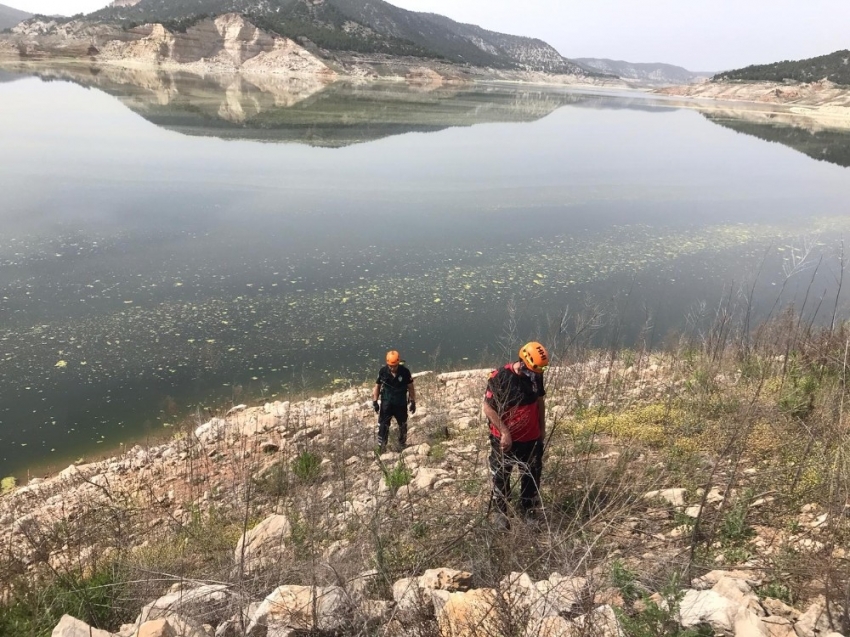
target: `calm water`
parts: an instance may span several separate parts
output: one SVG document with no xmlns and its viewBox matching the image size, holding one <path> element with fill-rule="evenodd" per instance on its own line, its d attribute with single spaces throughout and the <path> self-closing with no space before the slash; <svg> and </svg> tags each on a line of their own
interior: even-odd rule
<svg viewBox="0 0 850 637">
<path fill-rule="evenodd" d="M 650 316 L 652 342 L 661 343 L 672 330 L 685 330 L 697 307 L 751 281 L 763 262 L 757 297 L 771 306 L 794 254 L 808 247 L 825 259 L 815 278 L 818 296 L 833 289 L 837 267 L 834 255 L 850 222 L 846 134 L 833 131 L 810 132 L 751 113 L 706 115 L 652 98 L 512 87 L 331 86 L 83 70 L 0 74 L 0 475 L 21 474 L 28 466 L 63 465 L 79 455 L 156 434 L 194 407 L 370 381 L 386 348 L 399 348 L 414 370 L 454 364 L 476 364 L 500 354 L 509 305 L 516 306 L 520 337 L 548 337 L 553 321 L 593 306 L 617 307 L 623 343 L 633 341 Z M 813 271 L 793 275 L 783 300 L 799 302 Z"/>
</svg>

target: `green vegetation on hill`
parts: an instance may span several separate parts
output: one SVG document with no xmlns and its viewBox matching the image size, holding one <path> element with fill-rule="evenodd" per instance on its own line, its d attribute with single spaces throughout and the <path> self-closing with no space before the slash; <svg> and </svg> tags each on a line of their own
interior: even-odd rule
<svg viewBox="0 0 850 637">
<path fill-rule="evenodd" d="M 273 13 L 247 12 L 246 16 L 258 27 L 304 43 L 305 39 L 320 47 L 334 51 L 342 50 L 366 53 L 380 53 L 392 55 L 435 58 L 441 56 L 434 51 L 399 37 L 379 33 L 359 24 L 353 24 L 351 19 L 330 3 L 315 5 L 299 2 L 295 2 L 279 12 Z"/>
<path fill-rule="evenodd" d="M 789 80 L 800 82 L 811 82 L 826 79 L 837 84 L 850 85 L 850 50 L 841 50 L 828 55 L 797 61 L 784 61 L 771 64 L 749 66 L 742 69 L 727 71 L 714 76 L 713 80 L 764 81 L 775 81 L 779 82 Z"/>
</svg>

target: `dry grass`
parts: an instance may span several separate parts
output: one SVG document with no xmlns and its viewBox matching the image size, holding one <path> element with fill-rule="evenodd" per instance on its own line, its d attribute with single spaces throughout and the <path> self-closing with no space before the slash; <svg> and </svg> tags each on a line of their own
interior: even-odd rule
<svg viewBox="0 0 850 637">
<path fill-rule="evenodd" d="M 549 377 L 549 436 L 543 486 L 544 518 L 530 524 L 517 519 L 508 533 L 495 529 L 487 520 L 489 492 L 484 425 L 458 431 L 451 417 L 453 398 L 434 379 L 421 383 L 418 403 L 429 407 L 429 422 L 417 433 L 433 447 L 421 466 L 450 467 L 454 481 L 435 491 L 409 491 L 410 474 L 403 459 L 379 471 L 372 466 L 373 424 L 351 415 L 334 425 L 334 436 L 304 436 L 310 428 L 306 414 L 292 414 L 284 436 L 295 442 L 266 457 L 246 442 L 201 454 L 190 438 L 197 421 L 184 428 L 186 474 L 167 503 L 157 492 L 121 493 L 104 484 L 97 507 L 72 517 L 59 514 L 53 526 L 20 524 L 19 531 L 36 557 L 27 564 L 8 551 L 0 557 L 0 578 L 5 584 L 5 627 L 18 620 L 22 636 L 50 634 L 46 622 L 25 622 L 35 614 L 55 619 L 70 590 L 78 617 L 112 631 L 176 583 L 225 582 L 234 590 L 230 617 L 283 583 L 336 585 L 359 590 L 365 571 L 375 571 L 368 587 L 370 596 L 388 598 L 393 582 L 441 565 L 471 572 L 477 587 L 495 587 L 510 572 L 524 572 L 539 580 L 554 572 L 589 578 L 592 594 L 614 587 L 629 600 L 720 566 L 750 568 L 763 575 L 763 590 L 798 604 L 820 593 L 834 603 L 836 628 L 850 629 L 850 564 L 844 551 L 850 537 L 850 519 L 846 514 L 850 485 L 850 449 L 845 421 L 850 333 L 844 325 L 816 329 L 789 312 L 744 335 L 727 316 L 699 339 L 689 336 L 665 351 L 611 349 L 601 354 L 575 338 L 557 354 L 567 365 L 554 368 Z M 238 537 L 271 513 L 283 513 L 292 523 L 292 537 L 277 563 L 248 573 L 233 552 Z M 648 491 L 684 487 L 688 505 L 701 507 L 695 517 L 643 496 Z M 433 620 L 405 618 L 407 630 L 433 635 Z M 355 619 L 348 634 L 373 634 L 370 625 Z M 627 604 L 625 613 L 638 621 L 642 616 Z M 100 613 L 105 591 L 112 611 Z M 724 498 L 719 504 L 708 499 L 713 491 Z M 467 399 L 481 401 L 478 388 Z M 97 545 L 97 560 L 86 551 Z"/>
</svg>

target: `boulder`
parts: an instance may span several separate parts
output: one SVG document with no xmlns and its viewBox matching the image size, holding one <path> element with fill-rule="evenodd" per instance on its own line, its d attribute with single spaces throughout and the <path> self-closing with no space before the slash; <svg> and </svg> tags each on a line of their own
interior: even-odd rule
<svg viewBox="0 0 850 637">
<path fill-rule="evenodd" d="M 535 584 L 535 588 L 540 596 L 540 601 L 537 605 L 532 606 L 532 610 L 546 615 L 551 614 L 570 614 L 574 613 L 586 593 L 587 581 L 584 577 L 564 577 L 557 573 L 553 573 L 548 580 L 543 580 Z"/>
<path fill-rule="evenodd" d="M 393 584 L 392 591 L 398 610 L 408 612 L 431 612 L 434 602 L 431 592 L 439 590 L 453 592 L 467 590 L 471 584 L 472 577 L 470 573 L 444 568 L 426 570 L 422 576 L 414 578 L 405 578 L 397 581 Z"/>
<path fill-rule="evenodd" d="M 90 627 L 89 625 L 67 614 L 62 616 L 60 621 L 51 633 L 51 637 L 112 637 L 112 634 L 107 631 Z"/>
<path fill-rule="evenodd" d="M 577 617 L 573 622 L 575 628 L 571 636 L 578 637 L 627 637 L 621 626 L 614 610 L 611 606 L 605 605 L 597 608 L 584 615 Z"/>
<path fill-rule="evenodd" d="M 738 613 L 734 620 L 734 633 L 735 637 L 768 637 L 768 632 L 767 625 L 763 623 L 761 619 L 753 613 L 749 611 L 743 611 Z"/>
<path fill-rule="evenodd" d="M 267 596 L 252 617 L 247 630 L 248 637 L 264 634 L 283 634 L 287 631 L 333 631 L 341 629 L 345 624 L 350 612 L 350 601 L 344 590 L 338 586 L 322 587 L 289 585 L 280 587 Z"/>
<path fill-rule="evenodd" d="M 204 445 L 208 445 L 223 438 L 226 428 L 229 426 L 226 420 L 219 418 L 214 418 L 209 421 L 201 425 L 195 429 L 195 437 Z"/>
<path fill-rule="evenodd" d="M 145 606 L 142 610 L 137 621 L 137 625 L 163 618 L 171 619 L 178 615 L 192 618 L 198 621 L 220 621 L 224 619 L 229 605 L 230 597 L 230 592 L 228 587 L 224 585 L 207 585 L 187 590 L 179 590 L 159 598 Z"/>
<path fill-rule="evenodd" d="M 712 590 L 752 612 L 758 616 L 764 616 L 765 612 L 760 603 L 758 597 L 744 580 L 730 577 L 723 577 L 718 580 L 711 590 Z"/>
<path fill-rule="evenodd" d="M 411 578 L 403 578 L 393 583 L 392 590 L 392 595 L 398 610 L 404 612 L 416 612 L 428 608 L 430 601 L 430 597 L 423 596 L 423 592 L 419 587 L 419 577 L 413 577 Z"/>
<path fill-rule="evenodd" d="M 417 491 L 425 491 L 430 490 L 433 485 L 440 479 L 449 475 L 445 470 L 440 469 L 426 468 L 423 467 L 416 470 L 414 478 L 410 485 L 412 490 Z"/>
<path fill-rule="evenodd" d="M 531 617 L 541 618 L 551 616 L 572 614 L 580 602 L 584 594 L 587 582 L 585 578 L 577 577 L 570 578 L 564 577 L 557 573 L 553 573 L 548 580 L 543 580 L 535 583 L 524 573 L 518 573 L 514 572 L 504 578 L 500 583 L 500 590 L 507 604 L 514 613 L 530 613 Z"/>
<path fill-rule="evenodd" d="M 788 605 L 781 601 L 774 598 L 767 597 L 761 601 L 762 605 L 770 616 L 781 617 L 795 622 L 801 614 L 798 610 Z"/>
<path fill-rule="evenodd" d="M 795 631 L 798 637 L 819 637 L 828 633 L 832 630 L 826 610 L 826 603 L 823 597 L 819 596 L 798 619 L 794 626 Z"/>
<path fill-rule="evenodd" d="M 713 629 L 728 633 L 733 633 L 735 618 L 741 609 L 739 605 L 713 590 L 702 591 L 688 590 L 680 602 L 677 620 L 683 627 L 688 628 L 704 623 L 710 624 Z"/>
<path fill-rule="evenodd" d="M 683 488 L 669 488 L 671 489 L 658 490 L 647 492 L 643 497 L 647 499 L 652 499 L 659 498 L 665 500 L 674 507 L 685 507 L 685 497 L 687 490 Z"/>
<path fill-rule="evenodd" d="M 525 633 L 530 637 L 576 637 L 578 633 L 577 627 L 570 621 L 560 616 L 551 616 L 540 619 L 532 619 Z"/>
<path fill-rule="evenodd" d="M 472 576 L 470 573 L 447 568 L 427 569 L 419 579 L 419 587 L 434 590 L 461 591 L 465 591 L 469 589 L 472 583 Z"/>
<path fill-rule="evenodd" d="M 291 526 L 288 518 L 282 515 L 272 515 L 265 519 L 256 526 L 245 533 L 239 540 L 235 549 L 234 557 L 236 564 L 243 564 L 244 571 L 249 572 L 265 565 L 273 563 L 278 560 L 283 550 L 291 537 Z"/>
<path fill-rule="evenodd" d="M 136 637 L 178 637 L 177 633 L 167 619 L 158 619 L 156 620 L 146 622 L 140 626 Z"/>
<path fill-rule="evenodd" d="M 448 599 L 437 617 L 441 637 L 478 637 L 488 635 L 500 635 L 507 634 L 505 628 L 507 624 L 503 604 L 497 591 L 493 589 L 477 589 L 466 592 L 450 593 Z"/>
<path fill-rule="evenodd" d="M 790 620 L 780 617 L 772 617 L 771 616 L 760 618 L 768 637 L 796 637 L 792 622 Z"/>
</svg>

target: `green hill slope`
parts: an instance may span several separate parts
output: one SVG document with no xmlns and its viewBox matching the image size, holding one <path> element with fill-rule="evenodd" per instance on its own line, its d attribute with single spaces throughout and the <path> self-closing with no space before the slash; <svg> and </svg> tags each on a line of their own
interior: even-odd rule
<svg viewBox="0 0 850 637">
<path fill-rule="evenodd" d="M 811 82 L 826 79 L 837 84 L 850 85 L 850 50 L 842 50 L 827 55 L 796 61 L 784 61 L 771 64 L 749 66 L 745 68 L 723 72 L 714 76 L 713 80 L 770 81 L 780 81 L 791 80 L 799 82 Z"/>
</svg>

